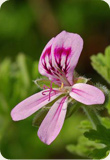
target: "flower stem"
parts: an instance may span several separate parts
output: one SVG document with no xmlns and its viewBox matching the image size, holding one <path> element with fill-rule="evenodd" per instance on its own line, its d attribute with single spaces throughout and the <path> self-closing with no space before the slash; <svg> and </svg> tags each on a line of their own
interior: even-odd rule
<svg viewBox="0 0 110 160">
<path fill-rule="evenodd" d="M 82 106 L 82 107 L 88 118 L 91 122 L 93 126 L 94 129 L 96 129 L 98 125 L 101 125 L 101 121 L 99 116 L 95 108 L 93 108 L 91 109 L 90 107 L 86 106 Z"/>
</svg>

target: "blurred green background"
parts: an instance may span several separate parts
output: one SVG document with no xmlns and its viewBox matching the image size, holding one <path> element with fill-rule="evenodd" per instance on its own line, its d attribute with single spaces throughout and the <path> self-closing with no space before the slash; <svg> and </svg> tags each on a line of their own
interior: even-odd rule
<svg viewBox="0 0 110 160">
<path fill-rule="evenodd" d="M 78 127 L 79 123 L 86 118 L 86 117 L 82 111 L 73 115 L 73 116 L 66 120 L 63 128 L 61 132 L 55 141 L 49 146 L 45 145 L 38 139 L 37 134 L 37 128 L 32 127 L 32 120 L 34 115 L 25 120 L 18 122 L 13 122 L 10 116 L 10 112 L 13 107 L 22 100 L 29 96 L 38 91 L 37 87 L 33 84 L 32 80 L 33 80 L 40 76 L 37 67 L 39 58 L 44 47 L 50 38 L 56 35 L 63 30 L 80 34 L 84 40 L 84 48 L 79 61 L 77 68 L 78 74 L 85 75 L 89 78 L 93 78 L 91 79 L 95 82 L 102 82 L 105 86 L 106 82 L 92 69 L 90 62 L 90 56 L 99 52 L 103 52 L 106 46 L 110 45 L 110 10 L 107 4 L 100 0 L 29 0 L 9 0 L 3 4 L 0 10 L 0 149 L 4 157 L 8 159 L 45 159 L 49 158 L 52 159 L 63 158 L 67 159 L 72 158 L 85 158 L 70 154 L 66 149 L 66 145 L 72 143 L 76 144 L 79 137 L 82 133 L 79 132 Z"/>
</svg>

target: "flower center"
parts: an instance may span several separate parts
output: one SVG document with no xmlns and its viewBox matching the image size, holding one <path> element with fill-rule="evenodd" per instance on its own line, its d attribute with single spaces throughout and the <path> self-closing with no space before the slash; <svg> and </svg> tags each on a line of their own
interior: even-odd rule
<svg viewBox="0 0 110 160">
<path fill-rule="evenodd" d="M 56 92 L 60 92 L 59 91 L 63 93 L 64 94 L 68 94 L 70 92 L 71 88 L 70 86 L 64 86 L 64 84 L 62 81 L 60 88 L 59 88 L 56 90 L 52 88 L 52 85 L 53 81 L 51 81 L 50 86 L 51 87 L 49 87 L 45 85 L 44 84 L 43 89 L 49 89 L 47 90 L 42 92 L 42 95 L 46 95 L 47 92 L 49 97 L 48 101 L 50 101 L 51 97 L 51 93 L 54 92 L 56 95 Z"/>
<path fill-rule="evenodd" d="M 60 87 L 59 90 L 64 93 L 67 94 L 71 91 L 71 86 L 64 86 L 64 83 L 62 82 Z"/>
</svg>

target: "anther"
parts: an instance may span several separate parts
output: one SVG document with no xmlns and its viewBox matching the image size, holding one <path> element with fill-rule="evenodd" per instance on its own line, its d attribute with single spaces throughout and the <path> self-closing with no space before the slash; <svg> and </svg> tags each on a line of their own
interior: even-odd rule
<svg viewBox="0 0 110 160">
<path fill-rule="evenodd" d="M 60 88 L 59 87 L 60 90 L 63 89 L 64 85 L 63 81 Z"/>
</svg>

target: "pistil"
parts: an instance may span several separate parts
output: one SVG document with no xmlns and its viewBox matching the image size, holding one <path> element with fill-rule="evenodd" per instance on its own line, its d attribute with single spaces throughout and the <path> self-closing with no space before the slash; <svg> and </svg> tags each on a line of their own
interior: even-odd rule
<svg viewBox="0 0 110 160">
<path fill-rule="evenodd" d="M 50 86 L 51 87 L 49 87 L 45 85 L 44 84 L 43 89 L 50 89 L 46 91 L 44 91 L 43 90 L 42 95 L 47 95 L 45 93 L 49 92 L 48 96 L 49 94 L 49 100 L 47 101 L 50 101 L 51 97 L 51 92 L 54 92 L 56 95 L 56 90 L 53 89 L 52 86 L 53 81 L 51 81 Z"/>
</svg>

